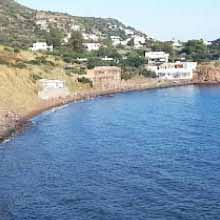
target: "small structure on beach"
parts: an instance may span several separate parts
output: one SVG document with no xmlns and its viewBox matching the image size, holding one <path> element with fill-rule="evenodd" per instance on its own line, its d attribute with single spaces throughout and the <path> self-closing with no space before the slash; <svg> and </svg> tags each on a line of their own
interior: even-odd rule
<svg viewBox="0 0 220 220">
<path fill-rule="evenodd" d="M 40 99 L 47 100 L 57 98 L 63 98 L 69 95 L 70 94 L 68 89 L 66 86 L 64 81 L 62 80 L 54 80 L 42 79 L 37 82 L 39 89 L 38 95 Z"/>
<path fill-rule="evenodd" d="M 87 71 L 87 75 L 86 78 L 90 79 L 92 82 L 94 87 L 102 88 L 106 89 L 105 88 L 111 89 L 117 88 L 120 86 L 121 80 L 121 68 L 113 66 L 104 66 L 100 67 L 96 67 L 93 69 Z"/>
</svg>

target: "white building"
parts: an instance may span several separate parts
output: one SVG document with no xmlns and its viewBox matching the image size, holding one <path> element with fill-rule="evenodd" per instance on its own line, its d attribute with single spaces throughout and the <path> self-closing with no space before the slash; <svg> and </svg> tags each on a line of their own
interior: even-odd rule
<svg viewBox="0 0 220 220">
<path fill-rule="evenodd" d="M 172 44 L 173 48 L 178 51 L 182 50 L 183 46 L 183 43 L 179 41 L 174 40 Z"/>
<path fill-rule="evenodd" d="M 112 44 L 113 46 L 117 46 L 121 44 L 121 38 L 118 36 L 111 36 Z"/>
<path fill-rule="evenodd" d="M 102 61 L 106 61 L 109 62 L 114 61 L 114 58 L 109 57 L 105 56 L 107 57 L 101 58 Z"/>
<path fill-rule="evenodd" d="M 142 48 L 146 42 L 146 41 L 145 37 L 137 36 L 135 36 L 134 39 L 134 47 L 137 49 Z"/>
<path fill-rule="evenodd" d="M 134 35 L 134 31 L 133 31 L 129 29 L 125 29 L 124 32 L 125 30 L 126 35 Z"/>
<path fill-rule="evenodd" d="M 88 51 L 96 51 L 100 49 L 101 45 L 100 43 L 83 43 L 83 45 L 87 50 Z"/>
<path fill-rule="evenodd" d="M 160 64 L 159 65 L 164 63 L 168 63 L 169 58 L 169 54 L 161 51 L 162 52 L 147 52 L 145 53 L 145 57 L 147 60 L 149 65 L 156 65 Z"/>
<path fill-rule="evenodd" d="M 52 99 L 57 98 L 63 98 L 69 95 L 70 94 L 68 89 L 66 88 L 65 83 L 64 81 L 60 80 L 54 80 L 42 79 L 37 82 L 39 83 L 37 83 L 40 89 L 40 90 L 38 93 L 38 97 L 44 100 Z"/>
<path fill-rule="evenodd" d="M 148 66 L 147 69 L 153 71 L 160 79 L 167 80 L 189 80 L 193 79 L 193 72 L 196 70 L 197 64 L 196 62 L 178 62 L 174 63 L 165 63 L 159 66 Z"/>
<path fill-rule="evenodd" d="M 69 33 L 67 35 L 63 40 L 64 43 L 68 43 L 72 35 L 73 34 Z"/>
<path fill-rule="evenodd" d="M 212 42 L 205 40 L 203 40 L 203 43 L 207 46 L 213 45 L 212 44 Z"/>
<path fill-rule="evenodd" d="M 34 43 L 32 48 L 30 49 L 33 51 L 53 51 L 53 46 L 52 45 L 50 46 L 46 44 L 48 43 L 44 42 L 38 42 Z"/>
<path fill-rule="evenodd" d="M 36 21 L 36 24 L 41 28 L 39 29 L 44 30 L 48 32 L 49 30 L 49 26 L 46 20 L 40 20 Z"/>
<path fill-rule="evenodd" d="M 88 58 L 79 58 L 78 56 L 77 61 L 81 63 L 88 62 Z"/>
<path fill-rule="evenodd" d="M 43 89 L 57 89 L 64 88 L 65 86 L 65 82 L 61 80 L 52 80 L 46 79 L 42 79 L 38 81 L 38 82 Z"/>
<path fill-rule="evenodd" d="M 99 36 L 95 35 L 97 34 L 92 34 L 84 33 L 82 34 L 85 41 L 86 40 L 90 40 L 95 41 L 99 41 Z"/>
<path fill-rule="evenodd" d="M 76 31 L 80 31 L 81 28 L 80 25 L 73 24 L 71 27 L 71 30 Z"/>
<path fill-rule="evenodd" d="M 129 41 L 132 39 L 130 38 L 127 39 L 123 41 L 121 41 L 121 45 L 123 46 L 127 46 Z"/>
</svg>

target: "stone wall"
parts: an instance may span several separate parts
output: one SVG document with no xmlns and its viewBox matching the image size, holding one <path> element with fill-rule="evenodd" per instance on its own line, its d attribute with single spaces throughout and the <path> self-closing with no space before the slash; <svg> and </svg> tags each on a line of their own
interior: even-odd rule
<svg viewBox="0 0 220 220">
<path fill-rule="evenodd" d="M 97 67 L 91 70 L 89 70 L 87 71 L 87 75 L 86 77 L 90 79 L 92 82 L 94 87 L 99 88 L 115 88 L 120 87 L 121 81 L 121 68 L 117 67 L 109 67 L 105 66 L 107 67 Z"/>
</svg>

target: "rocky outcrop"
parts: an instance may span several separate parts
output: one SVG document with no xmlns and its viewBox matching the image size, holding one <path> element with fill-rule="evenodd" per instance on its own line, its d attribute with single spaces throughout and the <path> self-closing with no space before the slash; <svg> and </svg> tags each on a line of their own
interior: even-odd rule
<svg viewBox="0 0 220 220">
<path fill-rule="evenodd" d="M 220 81 L 220 62 L 212 62 L 208 63 L 200 64 L 197 69 L 197 71 L 195 77 L 195 81 L 197 81 L 203 83 L 207 82 L 208 83 L 219 83 Z"/>
<path fill-rule="evenodd" d="M 16 113 L 11 111 L 5 111 L 1 110 L 0 119 L 0 142 L 6 138 L 9 137 L 18 131 L 21 126 L 22 123 L 21 122 L 20 116 Z"/>
</svg>

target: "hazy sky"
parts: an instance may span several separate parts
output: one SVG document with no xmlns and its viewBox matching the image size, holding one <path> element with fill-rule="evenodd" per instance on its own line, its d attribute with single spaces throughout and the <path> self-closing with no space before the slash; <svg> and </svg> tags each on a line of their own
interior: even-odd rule
<svg viewBox="0 0 220 220">
<path fill-rule="evenodd" d="M 128 25 L 132 26 L 149 34 L 161 40 L 169 40 L 173 38 L 182 40 L 193 39 L 198 39 L 202 38 L 208 40 L 213 40 L 220 37 L 220 0 L 18 0 L 18 2 L 36 9 L 41 9 L 54 11 L 67 12 L 73 15 L 85 16 L 108 17 L 116 18 Z"/>
</svg>

